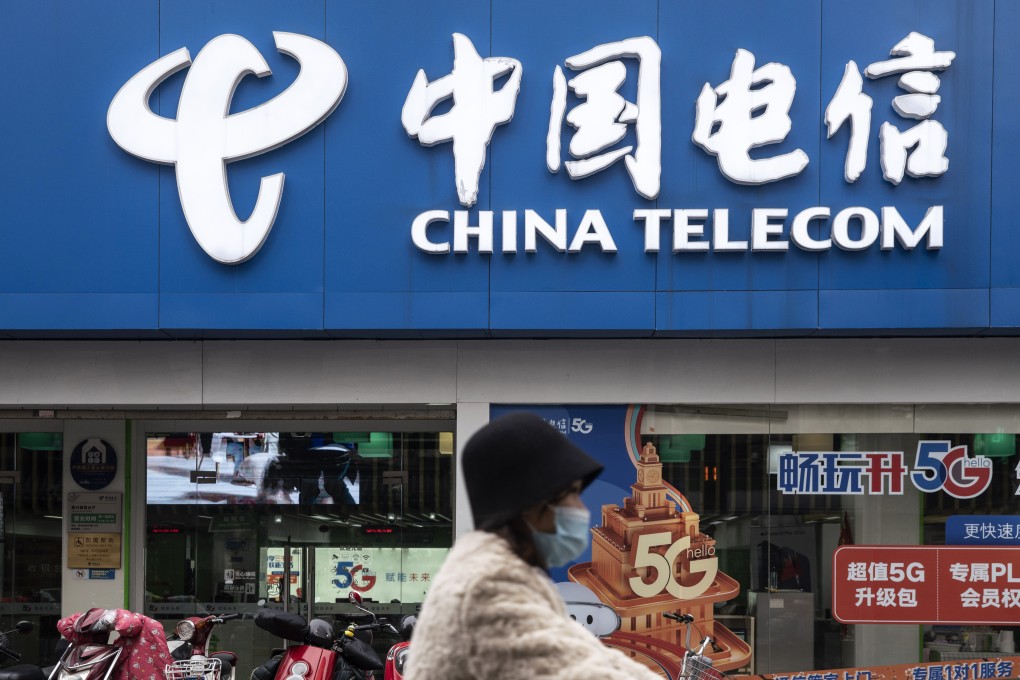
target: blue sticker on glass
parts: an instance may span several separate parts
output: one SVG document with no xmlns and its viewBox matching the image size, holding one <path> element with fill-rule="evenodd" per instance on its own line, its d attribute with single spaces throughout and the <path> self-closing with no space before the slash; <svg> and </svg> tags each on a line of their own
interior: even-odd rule
<svg viewBox="0 0 1020 680">
<path fill-rule="evenodd" d="M 113 446 L 106 441 L 98 438 L 84 440 L 76 445 L 72 451 L 70 463 L 70 472 L 73 480 L 81 487 L 88 490 L 99 490 L 108 486 L 113 480 L 117 472 L 117 456 Z"/>
</svg>

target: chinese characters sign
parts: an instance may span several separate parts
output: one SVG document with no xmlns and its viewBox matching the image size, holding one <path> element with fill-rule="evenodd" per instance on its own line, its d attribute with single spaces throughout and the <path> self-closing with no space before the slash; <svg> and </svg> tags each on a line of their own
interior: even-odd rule
<svg viewBox="0 0 1020 680">
<path fill-rule="evenodd" d="M 546 162 L 551 173 L 560 168 L 560 132 L 564 118 L 576 131 L 568 147 L 573 159 L 564 164 L 571 179 L 586 178 L 623 158 L 637 193 L 652 200 L 659 194 L 661 167 L 660 49 L 652 38 L 644 36 L 596 46 L 565 61 L 568 67 L 581 73 L 567 82 L 559 65 L 555 66 Z M 485 152 L 496 126 L 511 121 L 523 73 L 520 61 L 505 57 L 482 59 L 467 36 L 454 34 L 454 69 L 446 76 L 429 84 L 423 71 L 418 72 L 404 106 L 402 120 L 406 132 L 426 146 L 453 141 L 457 192 L 464 207 L 474 206 Z M 811 161 L 803 150 L 752 160 L 750 149 L 784 141 L 792 126 L 788 113 L 795 97 L 796 79 L 789 67 L 772 61 L 755 70 L 755 55 L 744 49 L 737 49 L 729 79 L 714 87 L 706 82 L 696 101 L 697 119 L 691 140 L 706 152 L 717 157 L 721 173 L 735 183 L 756 185 L 777 181 L 799 174 Z M 893 107 L 901 117 L 923 121 L 905 131 L 886 121 L 881 128 L 881 153 L 884 179 L 898 185 L 906 172 L 915 177 L 937 177 L 948 170 L 945 127 L 930 119 L 941 100 L 937 72 L 948 68 L 956 56 L 952 51 L 936 51 L 932 38 L 913 31 L 890 49 L 891 59 L 870 64 L 864 72 L 871 80 L 901 73 L 898 85 L 908 93 L 895 97 Z M 862 78 L 851 60 L 825 114 L 830 137 L 848 120 L 853 131 L 846 166 L 846 181 L 853 183 L 865 168 L 873 99 L 862 91 Z M 618 93 L 627 75 L 624 59 L 638 61 L 636 102 L 628 101 Z M 449 113 L 430 117 L 431 108 L 452 95 L 455 102 Z M 633 125 L 638 143 L 603 152 L 623 140 L 629 125 Z M 567 87 L 583 102 L 565 116 Z M 496 91 L 493 81 L 510 72 L 510 80 Z"/>
<path fill-rule="evenodd" d="M 946 522 L 946 543 L 953 545 L 1007 545 L 1020 546 L 1020 515 L 955 515 L 948 518 Z"/>
<path fill-rule="evenodd" d="M 907 480 L 920 491 L 927 493 L 942 491 L 956 498 L 965 499 L 973 498 L 984 492 L 991 483 L 993 469 L 989 458 L 985 456 L 969 456 L 967 446 L 953 446 L 947 441 L 920 441 L 918 445 L 911 471 L 907 466 L 904 452 L 789 452 L 780 454 L 776 488 L 784 494 L 902 495 Z"/>
<path fill-rule="evenodd" d="M 730 675 L 731 680 L 827 680 L 973 680 L 1010 679 L 1017 677 L 1015 673 L 1020 663 L 1020 656 L 997 656 L 989 659 L 977 659 L 945 663 L 938 662 L 864 668 L 827 670 L 823 671 L 747 676 L 748 675 Z"/>
<path fill-rule="evenodd" d="M 1020 65 L 1012 56 L 1020 35 L 1017 7 L 992 0 L 903 0 L 688 3 L 683 2 L 443 3 L 423 12 L 412 2 L 343 4 L 326 13 L 318 3 L 287 12 L 275 3 L 208 14 L 186 4 L 113 0 L 99 13 L 90 2 L 68 5 L 59 23 L 30 0 L 12 0 L 17 10 L 6 24 L 14 100 L 40 88 L 57 99 L 38 106 L 8 106 L 0 114 L 9 157 L 33 159 L 12 167 L 3 192 L 8 216 L 2 242 L 19 256 L 1 273 L 3 333 L 32 330 L 76 337 L 95 330 L 147 337 L 150 331 L 293 332 L 295 336 L 435 337 L 464 332 L 576 337 L 711 334 L 963 334 L 1020 327 L 1020 268 L 1013 266 L 1020 236 L 1015 93 L 1020 92 Z M 61 201 L 42 200 L 39 191 L 58 180 Z"/>
<path fill-rule="evenodd" d="M 121 535 L 109 533 L 68 533 L 67 568 L 106 568 L 117 569 L 121 568 Z"/>
<path fill-rule="evenodd" d="M 316 549 L 315 562 L 316 590 L 316 602 L 332 602 L 344 600 L 352 590 L 379 602 L 422 602 L 433 577 L 450 550 L 443 548 L 378 548 L 348 546 Z"/>
<path fill-rule="evenodd" d="M 67 494 L 67 501 L 69 505 L 70 517 L 68 532 L 97 532 L 120 533 L 122 524 L 121 518 L 122 498 L 122 493 L 71 492 Z"/>
<path fill-rule="evenodd" d="M 66 495 L 65 515 L 69 517 L 67 539 L 68 568 L 98 568 L 119 569 L 121 565 L 122 493 L 72 492 Z M 85 456 L 94 456 L 90 464 L 104 465 L 99 446 L 78 446 L 76 450 L 84 448 Z"/>
<path fill-rule="evenodd" d="M 84 440 L 76 445 L 72 451 L 69 466 L 71 477 L 82 488 L 95 491 L 104 488 L 110 484 L 116 476 L 118 464 L 116 451 L 112 445 L 104 440 L 96 438 Z"/>
<path fill-rule="evenodd" d="M 596 46 L 564 62 L 578 74 L 567 81 L 559 64 L 554 70 L 545 166 L 555 174 L 563 164 L 569 177 L 578 180 L 596 174 L 622 158 L 637 195 L 650 200 L 658 198 L 661 182 L 662 113 L 660 82 L 661 51 L 653 38 L 642 36 Z M 923 243 L 930 251 L 943 247 L 943 205 L 931 205 L 917 225 L 910 225 L 893 205 L 876 211 L 857 205 L 838 210 L 818 205 L 793 214 L 782 208 L 752 210 L 750 240 L 730 238 L 728 209 L 635 207 L 632 218 L 644 230 L 644 252 L 659 253 L 662 227 L 673 221 L 672 252 L 783 252 L 793 245 L 810 253 L 832 249 L 863 251 L 879 243 L 882 250 L 911 250 Z M 773 61 L 755 69 L 755 54 L 738 48 L 729 79 L 714 87 L 707 82 L 696 99 L 697 115 L 691 143 L 717 159 L 720 173 L 734 184 L 761 185 L 801 174 L 811 160 L 802 149 L 763 158 L 751 158 L 752 149 L 783 142 L 793 126 L 788 113 L 795 97 L 796 78 L 788 66 Z M 457 192 L 463 207 L 476 204 L 479 176 L 496 126 L 510 122 L 523 75 L 521 62 L 505 57 L 481 59 L 466 35 L 454 34 L 454 70 L 430 84 L 420 70 L 405 101 L 402 118 L 405 131 L 426 146 L 452 141 Z M 948 171 L 946 129 L 932 117 L 940 101 L 938 71 L 948 69 L 956 55 L 950 51 L 936 51 L 933 39 L 913 31 L 890 50 L 891 59 L 870 64 L 863 73 L 872 80 L 900 73 L 899 86 L 908 93 L 895 97 L 892 108 L 902 117 L 922 121 L 903 132 L 891 122 L 882 123 L 880 153 L 884 180 L 895 186 L 907 175 L 934 178 Z M 481 210 L 475 219 L 465 210 L 453 211 L 452 239 L 435 236 L 452 217 L 449 210 L 426 210 L 411 222 L 412 243 L 428 254 L 467 253 L 474 247 L 481 254 L 496 253 L 495 234 L 500 234 L 502 254 L 518 253 L 518 211 L 502 210 L 497 229 L 495 211 Z M 566 209 L 544 217 L 533 210 L 523 210 L 524 252 L 537 252 L 539 240 L 557 252 L 578 253 L 587 245 L 609 254 L 619 251 L 612 229 L 599 209 L 587 209 L 570 232 Z M 830 138 L 848 121 L 852 134 L 846 160 L 845 181 L 855 183 L 865 169 L 872 106 L 855 63 L 851 60 L 824 117 Z M 631 102 L 618 92 L 629 74 L 624 62 L 636 63 L 636 98 Z M 572 160 L 562 161 L 561 139 L 564 120 L 575 130 L 567 148 Z M 453 94 L 454 104 L 448 112 L 432 117 L 430 111 Z M 813 224 L 831 221 L 827 237 L 818 238 Z M 581 103 L 566 113 L 568 89 Z M 509 72 L 509 80 L 497 90 L 493 82 Z M 789 217 L 789 240 L 781 239 Z M 634 144 L 625 142 L 632 127 Z"/>
<path fill-rule="evenodd" d="M 323 42 L 297 33 L 274 32 L 277 50 L 293 56 L 301 66 L 296 80 L 286 91 L 254 109 L 228 114 L 235 87 L 246 74 L 271 75 L 262 54 L 244 37 L 222 34 L 206 44 L 193 61 L 184 46 L 152 63 L 128 80 L 109 104 L 107 127 L 117 146 L 144 160 L 174 166 L 180 202 L 192 236 L 211 258 L 225 264 L 240 264 L 255 255 L 269 236 L 283 196 L 284 173 L 262 177 L 256 205 L 245 221 L 236 216 L 224 172 L 227 163 L 265 153 L 291 142 L 326 120 L 341 103 L 349 77 L 342 55 Z M 670 114 L 662 110 L 661 48 L 650 36 L 636 36 L 592 47 L 563 61 L 575 75 L 568 80 L 559 64 L 554 69 L 544 164 L 552 174 L 564 167 L 571 180 L 582 180 L 623 160 L 636 194 L 649 202 L 658 199 L 662 180 L 662 129 Z M 893 206 L 811 207 L 791 215 L 785 207 L 754 209 L 750 241 L 730 237 L 726 208 L 650 208 L 639 202 L 632 215 L 645 231 L 644 252 L 658 252 L 663 223 L 673 221 L 672 251 L 788 251 L 791 244 L 806 251 L 915 248 L 923 242 L 930 251 L 943 247 L 943 205 L 932 205 L 914 226 Z M 469 36 L 454 32 L 451 72 L 431 81 L 420 68 L 409 87 L 399 118 L 407 135 L 424 146 L 450 143 L 454 159 L 453 185 L 461 205 L 468 209 L 478 202 L 479 181 L 496 127 L 511 124 L 524 76 L 524 63 L 510 56 L 481 57 Z M 697 113 L 690 145 L 716 158 L 720 174 L 735 184 L 756 186 L 784 180 L 802 173 L 812 159 L 800 148 L 784 153 L 750 152 L 785 141 L 793 126 L 789 113 L 796 96 L 796 74 L 786 65 L 772 60 L 757 67 L 755 53 L 738 47 L 727 79 L 689 94 Z M 887 121 L 880 126 L 880 157 L 883 180 L 898 186 L 905 176 L 936 179 L 948 171 L 948 132 L 934 117 L 941 100 L 939 73 L 951 67 L 956 52 L 937 49 L 931 36 L 911 31 L 862 72 L 871 80 L 900 75 L 892 108 L 902 118 L 919 122 L 906 129 Z M 851 132 L 843 177 L 852 184 L 865 172 L 873 104 L 856 63 L 851 59 L 823 115 L 829 138 L 847 124 Z M 608 254 L 617 252 L 616 240 L 600 209 L 585 210 L 568 241 L 566 209 L 543 217 L 533 210 L 524 210 L 524 251 L 536 252 L 539 239 L 558 252 L 578 253 L 587 245 Z M 494 211 L 483 210 L 473 219 L 466 210 L 453 211 L 453 240 L 436 237 L 431 225 L 451 221 L 448 210 L 424 210 L 411 222 L 411 242 L 425 254 L 467 253 L 473 240 L 478 254 L 494 253 Z M 147 98 L 163 81 L 181 69 L 188 69 L 175 120 L 151 112 Z M 518 253 L 517 211 L 501 211 L 501 253 Z M 637 90 L 632 102 L 622 93 L 631 63 Z M 562 147 L 564 123 L 572 128 L 565 162 Z M 821 236 L 811 225 L 832 222 Z M 782 239 L 786 218 L 791 218 L 788 240 Z M 453 100 L 447 111 L 435 112 L 446 100 Z"/>
<path fill-rule="evenodd" d="M 833 566 L 833 617 L 843 623 L 952 623 L 966 625 L 1011 624 L 1020 619 L 1020 551 L 1008 548 L 941 546 L 842 546 L 835 551 Z"/>
</svg>

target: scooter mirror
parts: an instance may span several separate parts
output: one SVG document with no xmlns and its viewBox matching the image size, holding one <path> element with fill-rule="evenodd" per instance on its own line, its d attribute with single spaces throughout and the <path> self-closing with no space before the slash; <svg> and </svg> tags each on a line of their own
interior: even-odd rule
<svg viewBox="0 0 1020 680">
<path fill-rule="evenodd" d="M 406 640 L 410 640 L 415 626 L 417 622 L 417 617 L 413 615 L 406 615 L 401 618 L 397 627 L 399 634 Z"/>
<path fill-rule="evenodd" d="M 267 599 L 265 598 L 261 598 L 257 600 L 257 607 L 262 608 L 266 607 L 267 603 Z"/>
<path fill-rule="evenodd" d="M 17 632 L 23 634 L 32 632 L 34 630 L 34 626 L 33 622 L 25 620 L 21 620 L 16 624 L 16 628 Z"/>
<path fill-rule="evenodd" d="M 349 602 L 357 606 L 362 606 L 363 600 L 360 594 L 352 590 L 348 596 Z"/>
</svg>

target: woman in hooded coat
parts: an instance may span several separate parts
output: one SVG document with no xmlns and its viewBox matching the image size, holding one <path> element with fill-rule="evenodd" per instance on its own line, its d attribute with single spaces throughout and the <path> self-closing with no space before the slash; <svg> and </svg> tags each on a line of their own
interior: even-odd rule
<svg viewBox="0 0 1020 680">
<path fill-rule="evenodd" d="M 461 460 L 476 530 L 459 537 L 430 587 L 412 638 L 406 680 L 512 679 L 587 680 L 618 679 L 661 680 L 661 676 L 601 642 L 570 617 L 546 569 L 567 564 L 583 554 L 590 540 L 591 519 L 579 495 L 601 472 L 603 467 L 536 415 L 519 412 L 496 419 L 477 432 L 466 445 Z"/>
</svg>

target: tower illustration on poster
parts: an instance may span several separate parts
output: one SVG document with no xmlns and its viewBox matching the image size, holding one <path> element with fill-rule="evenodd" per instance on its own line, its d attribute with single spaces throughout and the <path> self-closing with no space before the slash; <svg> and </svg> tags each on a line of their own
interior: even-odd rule
<svg viewBox="0 0 1020 680">
<path fill-rule="evenodd" d="M 708 653 L 717 669 L 725 671 L 743 667 L 751 656 L 750 646 L 714 618 L 713 604 L 736 598 L 740 587 L 734 579 L 718 571 L 718 559 L 715 555 L 715 540 L 700 532 L 700 517 L 680 494 L 681 509 L 670 497 L 670 491 L 662 478 L 662 464 L 654 446 L 649 442 L 642 449 L 636 461 L 637 481 L 631 487 L 632 493 L 621 505 L 604 504 L 601 509 L 601 525 L 592 529 L 592 562 L 574 564 L 568 571 L 571 580 L 592 590 L 603 603 L 610 606 L 621 618 L 620 629 L 607 637 L 612 646 L 646 655 L 657 652 L 678 658 L 683 657 L 685 626 L 665 617 L 665 613 L 691 614 L 704 634 L 714 638 L 716 644 Z"/>
</svg>

